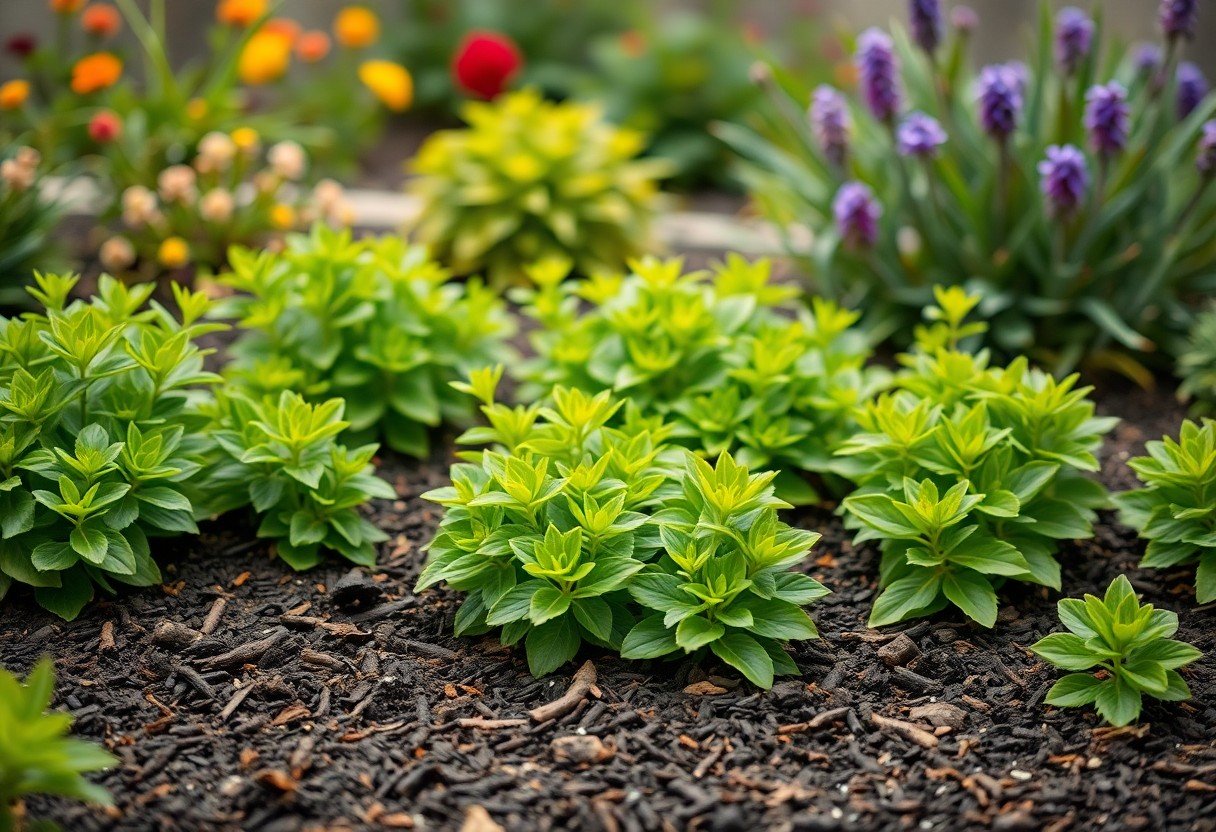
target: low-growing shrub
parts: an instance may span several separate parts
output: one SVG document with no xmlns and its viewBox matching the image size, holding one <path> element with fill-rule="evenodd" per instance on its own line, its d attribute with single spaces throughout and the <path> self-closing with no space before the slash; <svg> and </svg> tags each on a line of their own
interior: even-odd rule
<svg viewBox="0 0 1216 832">
<path fill-rule="evenodd" d="M 646 143 L 643 135 L 607 123 L 596 105 L 572 102 L 554 103 L 543 100 L 537 91 L 531 89 L 502 95 L 493 102 L 470 102 L 462 109 L 468 128 L 440 131 L 429 138 L 411 164 L 415 175 L 408 188 L 422 202 L 412 233 L 430 247 L 438 260 L 460 274 L 484 272 L 497 285 L 521 282 L 525 265 L 554 256 L 566 256 L 581 274 L 622 268 L 627 258 L 645 253 L 651 245 L 651 222 L 658 203 L 658 180 L 668 172 L 668 162 L 636 158 Z"/>
<path fill-rule="evenodd" d="M 1176 372 L 1182 381 L 1177 392 L 1182 399 L 1191 403 L 1192 409 L 1196 414 L 1211 414 L 1216 407 L 1216 305 L 1212 305 L 1198 315 L 1192 327 L 1185 347 L 1180 354 Z"/>
<path fill-rule="evenodd" d="M 1163 26 L 1163 48 L 1126 55 L 1120 47 L 1104 48 L 1101 24 L 1073 7 L 1054 13 L 1044 1 L 1028 62 L 1000 63 L 973 72 L 968 62 L 976 15 L 959 15 L 947 34 L 936 4 L 912 2 L 913 31 L 869 29 L 856 40 L 857 91 L 851 96 L 825 85 L 809 96 L 794 87 L 789 94 L 776 71 L 767 83 L 782 116 L 756 131 L 725 123 L 717 129 L 749 162 L 743 174 L 767 216 L 791 232 L 788 246 L 804 261 L 815 291 L 852 305 L 864 304 L 900 340 L 936 285 L 961 285 L 983 297 L 983 313 L 993 323 L 987 341 L 1004 358 L 1026 354 L 1058 374 L 1083 363 L 1147 382 L 1149 373 L 1141 364 L 1171 349 L 1191 318 L 1188 298 L 1212 292 L 1216 248 L 1207 232 L 1216 216 L 1216 188 L 1207 187 L 1216 173 L 1216 96 L 1207 95 L 1197 67 L 1179 64 L 1182 40 L 1194 34 L 1194 12 L 1169 14 L 1175 25 Z"/>
<path fill-rule="evenodd" d="M 1095 706 L 1101 717 L 1114 726 L 1124 726 L 1139 718 L 1144 695 L 1164 701 L 1181 701 L 1191 698 L 1190 688 L 1177 670 L 1201 657 L 1202 653 L 1192 645 L 1171 638 L 1178 629 L 1178 616 L 1173 612 L 1155 609 L 1152 605 L 1140 605 L 1126 576 L 1120 576 L 1111 583 L 1103 598 L 1088 594 L 1082 599 L 1065 599 L 1058 602 L 1059 619 L 1069 632 L 1050 634 L 1030 647 L 1035 653 L 1056 667 L 1073 671 L 1099 670 L 1101 674 L 1073 672 L 1056 682 L 1044 700 L 1049 704 L 1064 707 Z"/>
<path fill-rule="evenodd" d="M 102 805 L 112 805 L 111 797 L 106 790 L 89 782 L 81 775 L 109 768 L 118 760 L 98 745 L 66 736 L 73 721 L 70 714 L 49 711 L 54 687 L 54 671 L 51 659 L 42 659 L 23 682 L 0 666 L 0 830 L 23 829 L 16 814 L 18 801 L 27 796 L 37 794 L 54 794 Z M 30 825 L 31 829 L 44 827 Z"/>
<path fill-rule="evenodd" d="M 711 459 L 727 451 L 748 468 L 780 471 L 775 481 L 779 497 L 793 503 L 814 503 L 821 497 L 799 472 L 828 473 L 835 448 L 853 429 L 852 413 L 857 404 L 879 388 L 888 376 L 882 369 L 865 367 L 870 352 L 867 338 L 853 326 L 858 315 L 817 298 L 809 310 L 790 302 L 798 290 L 771 283 L 769 261 L 748 262 L 734 254 L 708 272 L 682 273 L 683 261 L 647 259 L 632 262 L 629 276 L 601 274 L 588 280 L 564 281 L 567 266 L 554 260 L 528 270 L 537 289 L 519 294 L 527 303 L 526 312 L 540 324 L 531 337 L 538 357 L 522 366 L 526 396 L 542 396 L 554 383 L 594 392 L 608 390 L 627 397 L 645 413 L 660 415 L 669 422 L 673 441 Z"/>
<path fill-rule="evenodd" d="M 1145 487 L 1115 495 L 1123 522 L 1136 529 L 1148 542 L 1141 566 L 1162 569 L 1196 562 L 1196 596 L 1199 604 L 1216 600 L 1216 421 L 1205 419 L 1201 423 L 1184 421 L 1177 439 L 1169 437 L 1146 443 L 1147 456 L 1133 458 L 1128 463 Z"/>
<path fill-rule="evenodd" d="M 393 449 L 423 458 L 429 451 L 428 431 L 446 421 L 471 418 L 469 399 L 451 390 L 448 383 L 463 377 L 470 369 L 502 360 L 513 325 L 500 300 L 477 281 L 456 284 L 420 247 L 408 246 L 395 236 L 354 241 L 349 233 L 316 226 L 310 235 L 291 235 L 281 253 L 232 250 L 232 271 L 221 279 L 238 292 L 219 306 L 214 314 L 235 318 L 244 333 L 231 349 L 230 377 L 255 392 L 276 394 L 285 389 L 298 390 L 313 402 L 342 396 L 351 430 L 360 441 L 382 437 Z"/>
<path fill-rule="evenodd" d="M 67 300 L 76 278 L 38 274 L 30 291 L 45 311 L 0 321 L 0 598 L 15 581 L 33 586 L 38 603 L 65 618 L 73 618 L 93 596 L 95 585 L 111 592 L 115 583 L 145 586 L 160 582 L 160 573 L 150 553 L 148 538 L 197 530 L 186 481 L 198 476 L 206 442 L 205 419 L 195 411 L 194 400 L 219 378 L 203 369 L 204 351 L 193 342 L 199 335 L 224 327 L 199 321 L 210 306 L 206 297 L 174 288 L 179 318 L 155 301 L 147 305 L 151 284 L 128 287 L 103 275 L 98 296 L 87 302 Z"/>
<path fill-rule="evenodd" d="M 1104 488 L 1084 474 L 1099 469 L 1095 452 L 1116 420 L 1094 416 L 1094 406 L 1074 376 L 1059 380 L 1019 359 L 1004 368 L 990 366 L 986 350 L 973 355 L 958 348 L 961 339 L 982 335 L 985 325 L 964 323 L 979 299 L 956 288 L 937 288 L 938 305 L 927 310 L 934 326 L 917 328 L 917 348 L 899 358 L 905 368 L 895 377 L 893 389 L 864 404 L 857 415 L 862 429 L 842 445 L 843 470 L 856 480 L 860 488 L 843 502 L 848 527 L 858 529 L 857 541 L 879 540 L 882 550 L 880 580 L 883 590 L 874 605 L 869 624 L 879 626 L 936 612 L 952 604 L 983 626 L 993 627 L 997 613 L 997 587 L 1007 579 L 1060 588 L 1060 566 L 1053 556 L 1060 541 L 1091 537 L 1095 510 L 1108 502 Z"/>
<path fill-rule="evenodd" d="M 787 505 L 773 496 L 772 473 L 752 475 L 724 452 L 715 466 L 666 443 L 669 430 L 659 418 L 645 418 L 629 403 L 619 427 L 609 427 L 624 404 L 605 391 L 594 395 L 558 386 L 544 404 L 511 407 L 494 401 L 501 368 L 474 374 L 464 389 L 480 399 L 488 425 L 470 430 L 459 440 L 465 444 L 490 444 L 492 448 L 468 453 L 452 470 L 452 485 L 424 495 L 446 509 L 417 590 L 443 582 L 467 595 L 455 620 L 457 634 L 476 634 L 500 627 L 503 644 L 524 643 L 531 672 L 542 676 L 574 657 L 583 642 L 618 650 L 627 658 L 649 658 L 708 650 L 761 687 L 771 687 L 774 674 L 798 672 L 782 645 L 788 640 L 815 638 L 816 628 L 801 607 L 828 592 L 818 582 L 791 569 L 805 559 L 818 534 L 789 527 L 775 513 Z"/>
<path fill-rule="evenodd" d="M 342 421 L 344 402 L 333 398 L 315 406 L 289 390 L 259 398 L 238 390 L 221 392 L 211 413 L 213 420 L 209 430 L 220 451 L 211 461 L 206 510 L 214 515 L 248 504 L 262 517 L 257 535 L 275 540 L 277 554 L 297 571 L 316 566 L 325 550 L 335 551 L 359 565 L 374 566 L 377 557 L 374 545 L 388 537 L 360 515 L 358 509 L 371 498 L 396 499 L 392 485 L 373 475 L 371 461 L 378 447 L 373 444 L 349 450 L 337 440 L 350 423 Z"/>
</svg>

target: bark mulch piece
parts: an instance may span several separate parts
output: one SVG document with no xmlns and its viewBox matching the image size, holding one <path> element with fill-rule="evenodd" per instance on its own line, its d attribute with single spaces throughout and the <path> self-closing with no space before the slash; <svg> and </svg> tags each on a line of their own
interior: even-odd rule
<svg viewBox="0 0 1216 832">
<path fill-rule="evenodd" d="M 1216 829 L 1216 632 L 1212 610 L 1194 607 L 1187 571 L 1135 570 L 1140 548 L 1130 532 L 1105 515 L 1096 539 L 1068 546 L 1062 554 L 1065 593 L 1097 592 L 1124 570 L 1148 601 L 1182 613 L 1181 637 L 1209 652 L 1186 673 L 1196 699 L 1172 706 L 1147 705 L 1141 726 L 1111 731 L 1087 711 L 1044 709 L 1043 697 L 1058 675 L 1025 648 L 1056 627 L 1054 593 L 1031 587 L 1006 588 L 997 629 L 977 630 L 953 613 L 875 632 L 864 625 L 875 590 L 876 555 L 869 547 L 854 548 L 830 511 L 802 512 L 795 521 L 826 533 L 810 571 L 835 591 L 812 609 L 824 638 L 792 649 L 803 674 L 761 693 L 714 663 L 627 663 L 591 650 L 549 679 L 531 679 L 520 652 L 500 647 L 492 637 L 460 641 L 450 634 L 458 596 L 448 591 L 411 592 L 440 510 L 417 497 L 446 478 L 443 455 L 422 464 L 387 457 L 382 469 L 401 499 L 375 505 L 373 519 L 390 533 L 377 574 L 354 573 L 336 561 L 308 574 L 291 573 L 239 522 L 212 524 L 199 540 L 161 543 L 166 585 L 91 605 L 75 623 L 61 623 L 17 592 L 0 611 L 0 658 L 22 673 L 43 653 L 55 657 L 60 679 L 57 705 L 76 713 L 78 734 L 105 742 L 122 762 L 99 779 L 117 798 L 111 813 L 56 799 L 34 798 L 30 811 L 72 830 L 600 829 L 604 830 L 895 829 Z M 1182 418 L 1168 394 L 1106 393 L 1102 409 L 1128 418 L 1108 442 L 1102 476 L 1113 487 L 1130 484 L 1125 459 Z"/>
</svg>

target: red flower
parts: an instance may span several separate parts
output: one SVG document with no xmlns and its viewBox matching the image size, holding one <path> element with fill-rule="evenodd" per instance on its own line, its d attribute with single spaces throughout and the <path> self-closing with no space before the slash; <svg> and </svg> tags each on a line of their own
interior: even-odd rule
<svg viewBox="0 0 1216 832">
<path fill-rule="evenodd" d="M 37 38 L 31 33 L 18 33 L 10 37 L 5 44 L 5 49 L 15 57 L 23 59 L 30 56 L 37 49 Z"/>
<path fill-rule="evenodd" d="M 453 78 L 457 85 L 464 90 L 483 99 L 491 100 L 503 92 L 513 77 L 523 66 L 523 58 L 517 46 L 510 38 L 496 32 L 471 32 L 464 39 L 458 49 L 452 64 Z"/>
<path fill-rule="evenodd" d="M 103 110 L 94 115 L 88 125 L 88 134 L 93 141 L 99 144 L 105 144 L 116 140 L 122 133 L 122 123 L 120 119 L 113 111 Z"/>
</svg>

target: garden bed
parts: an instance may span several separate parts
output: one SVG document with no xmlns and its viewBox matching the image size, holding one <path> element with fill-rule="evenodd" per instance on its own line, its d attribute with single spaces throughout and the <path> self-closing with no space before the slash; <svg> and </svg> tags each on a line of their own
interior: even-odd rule
<svg viewBox="0 0 1216 832">
<path fill-rule="evenodd" d="M 539 681 L 529 677 L 521 652 L 500 647 L 494 638 L 459 640 L 451 635 L 456 596 L 449 591 L 411 592 L 441 511 L 417 496 L 446 479 L 446 458 L 420 464 L 389 456 L 380 469 L 401 497 L 375 506 L 374 522 L 390 534 L 374 579 L 332 563 L 305 575 L 291 573 L 240 523 L 211 524 L 199 539 L 163 543 L 166 586 L 90 605 L 76 621 L 64 624 L 16 592 L 0 614 L 0 649 L 12 670 L 25 671 L 42 653 L 55 657 L 60 680 L 56 703 L 76 713 L 78 734 L 106 742 L 122 763 L 98 779 L 118 801 L 110 812 L 37 797 L 30 810 L 71 830 L 453 828 L 489 817 L 507 829 L 715 829 L 779 828 L 1210 829 L 1216 826 L 1216 630 L 1211 609 L 1194 609 L 1187 573 L 1134 570 L 1141 548 L 1131 532 L 1104 515 L 1095 540 L 1067 546 L 1061 555 L 1066 593 L 1097 592 L 1126 570 L 1146 601 L 1183 612 L 1180 636 L 1208 653 L 1187 674 L 1195 700 L 1168 706 L 1148 703 L 1139 727 L 1104 729 L 1090 710 L 1044 708 L 1042 698 L 1059 673 L 1033 657 L 1025 647 L 1058 626 L 1051 594 L 1025 585 L 1006 588 L 996 630 L 978 630 L 953 613 L 876 632 L 864 627 L 877 572 L 875 551 L 851 546 L 837 519 L 825 511 L 800 512 L 792 521 L 825 532 L 810 570 L 835 592 L 812 608 L 824 638 L 792 646 L 802 676 L 784 678 L 766 694 L 711 663 L 627 663 L 592 651 L 579 657 L 594 662 L 596 681 L 572 711 L 553 718 L 528 712 L 566 693 L 576 665 Z M 1123 462 L 1150 438 L 1175 429 L 1183 414 L 1166 391 L 1107 390 L 1100 409 L 1126 418 L 1107 443 L 1102 476 L 1108 487 L 1127 488 L 1132 480 Z"/>
</svg>

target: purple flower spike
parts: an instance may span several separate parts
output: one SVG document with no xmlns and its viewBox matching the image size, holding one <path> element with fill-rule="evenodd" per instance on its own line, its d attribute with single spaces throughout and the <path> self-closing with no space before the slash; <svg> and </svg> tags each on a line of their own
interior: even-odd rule
<svg viewBox="0 0 1216 832">
<path fill-rule="evenodd" d="M 1181 38 L 1193 38 L 1198 9 L 1198 0 L 1161 0 L 1159 12 L 1159 19 L 1162 31 L 1167 40 L 1172 41 Z"/>
<path fill-rule="evenodd" d="M 876 28 L 871 28 L 862 33 L 858 40 L 857 63 L 863 97 L 869 109 L 878 120 L 888 123 L 893 121 L 899 110 L 901 103 L 898 60 L 895 54 L 892 40 L 886 33 Z"/>
<path fill-rule="evenodd" d="M 936 119 L 922 112 L 917 111 L 905 116 L 897 131 L 897 145 L 901 155 L 927 159 L 936 156 L 938 148 L 947 141 L 947 135 Z"/>
<path fill-rule="evenodd" d="M 968 35 L 975 31 L 978 27 L 980 22 L 979 17 L 975 10 L 968 6 L 955 6 L 951 11 L 950 18 L 951 26 L 962 35 Z"/>
<path fill-rule="evenodd" d="M 939 0 L 909 0 L 909 13 L 911 29 L 914 41 L 926 52 L 930 54 L 934 53 L 941 41 L 942 29 L 942 19 Z"/>
<path fill-rule="evenodd" d="M 1177 68 L 1177 103 L 1178 117 L 1183 120 L 1196 109 L 1208 92 L 1208 83 L 1202 72 L 1196 64 L 1189 62 L 1183 62 Z"/>
<path fill-rule="evenodd" d="M 882 207 L 877 201 L 871 189 L 863 183 L 852 181 L 842 185 L 833 201 L 833 210 L 836 226 L 848 247 L 867 249 L 873 247 L 877 240 L 878 232 L 878 222 L 882 214 Z"/>
<path fill-rule="evenodd" d="M 1096 152 L 1105 156 L 1116 154 L 1123 150 L 1127 141 L 1130 112 L 1127 100 L 1127 91 L 1119 82 L 1112 81 L 1105 85 L 1096 85 L 1090 88 L 1086 95 L 1086 106 L 1084 116 L 1084 125 L 1089 134 L 1090 140 Z"/>
<path fill-rule="evenodd" d="M 850 118 L 844 96 L 837 89 L 825 84 L 817 87 L 813 94 L 810 112 L 810 120 L 813 134 L 825 156 L 835 165 L 843 165 L 847 155 L 849 135 L 851 127 Z"/>
<path fill-rule="evenodd" d="M 1158 45 L 1151 43 L 1143 43 L 1137 49 L 1134 55 L 1133 62 L 1137 75 L 1142 78 L 1153 78 L 1163 66 L 1164 57 L 1161 49 Z"/>
<path fill-rule="evenodd" d="M 1072 145 L 1056 146 L 1052 145 L 1046 149 L 1046 159 L 1039 163 L 1038 169 L 1041 179 L 1041 190 L 1047 200 L 1051 214 L 1056 217 L 1067 217 L 1075 211 L 1084 198 L 1089 182 L 1086 159 L 1079 149 Z"/>
<path fill-rule="evenodd" d="M 1216 120 L 1204 123 L 1196 157 L 1196 167 L 1201 174 L 1207 177 L 1216 176 Z"/>
<path fill-rule="evenodd" d="M 1004 140 L 1016 129 L 1022 105 L 1022 97 L 1018 78 L 1007 66 L 991 65 L 982 69 L 979 78 L 979 88 L 980 120 L 984 130 L 989 134 L 999 140 Z"/>
<path fill-rule="evenodd" d="M 1063 8 L 1058 14 L 1056 20 L 1056 34 L 1055 51 L 1057 61 L 1067 75 L 1075 73 L 1090 52 L 1094 31 L 1094 23 L 1084 12 L 1072 6 Z"/>
</svg>

